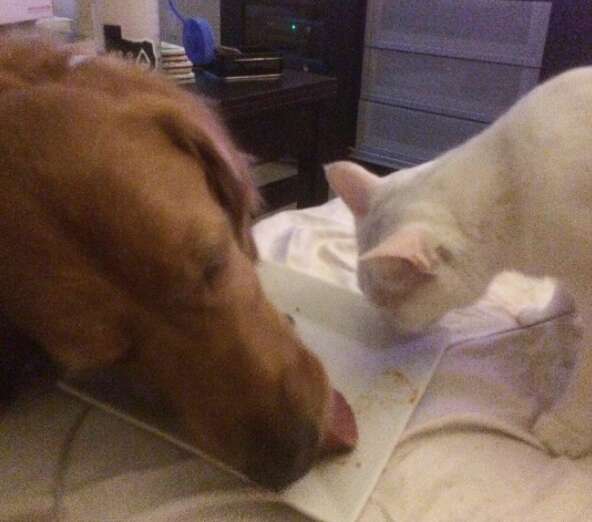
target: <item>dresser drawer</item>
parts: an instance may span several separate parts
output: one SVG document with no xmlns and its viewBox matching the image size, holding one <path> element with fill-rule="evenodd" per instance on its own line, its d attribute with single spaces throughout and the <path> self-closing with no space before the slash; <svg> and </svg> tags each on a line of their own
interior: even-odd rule
<svg viewBox="0 0 592 522">
<path fill-rule="evenodd" d="M 356 148 L 360 153 L 371 154 L 392 160 L 391 166 L 398 166 L 414 164 L 429 160 L 441 153 L 463 142 L 486 127 L 486 124 L 420 111 L 363 100 L 361 100 L 359 106 Z"/>
<path fill-rule="evenodd" d="M 502 113 L 520 97 L 536 85 L 539 77 L 539 69 L 471 60 L 441 57 L 373 48 L 367 48 L 364 57 L 364 71 L 362 81 L 362 97 L 411 108 L 416 108 L 486 122 L 490 122 Z"/>
<path fill-rule="evenodd" d="M 552 2 L 537 2 L 494 0 L 369 0 L 365 45 L 408 51 L 536 67 L 541 65 Z"/>
</svg>

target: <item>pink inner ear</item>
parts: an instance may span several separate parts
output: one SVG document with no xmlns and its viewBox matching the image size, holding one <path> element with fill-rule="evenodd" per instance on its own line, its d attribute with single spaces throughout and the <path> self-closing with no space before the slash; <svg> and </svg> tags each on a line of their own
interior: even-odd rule
<svg viewBox="0 0 592 522">
<path fill-rule="evenodd" d="M 340 196 L 356 217 L 360 218 L 364 216 L 368 213 L 371 195 L 374 191 L 381 183 L 380 178 L 371 173 L 362 167 L 354 163 L 345 161 L 340 161 L 326 166 L 325 169 L 327 180 L 332 188 L 338 196 Z"/>
<path fill-rule="evenodd" d="M 391 234 L 378 245 L 361 256 L 359 260 L 361 262 L 381 258 L 396 258 L 408 261 L 419 273 L 430 275 L 434 273 L 435 263 L 435 259 L 431 252 L 427 243 L 426 231 L 418 227 L 403 227 L 403 228 Z"/>
</svg>

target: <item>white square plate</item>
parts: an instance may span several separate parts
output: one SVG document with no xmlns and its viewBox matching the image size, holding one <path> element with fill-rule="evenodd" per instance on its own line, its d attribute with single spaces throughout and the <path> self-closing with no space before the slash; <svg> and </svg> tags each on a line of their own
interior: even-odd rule
<svg viewBox="0 0 592 522">
<path fill-rule="evenodd" d="M 281 500 L 310 517 L 324 522 L 354 522 L 360 514 L 418 402 L 423 394 L 448 343 L 442 330 L 421 337 L 402 339 L 395 334 L 391 320 L 366 302 L 362 296 L 281 266 L 265 262 L 258 267 L 265 292 L 279 309 L 293 316 L 302 339 L 322 360 L 335 387 L 343 393 L 355 413 L 359 432 L 359 443 L 352 453 L 328 460 L 316 466 L 304 477 L 279 494 Z M 184 442 L 172 418 L 156 414 L 144 405 L 137 404 L 116 379 L 103 377 L 95 382 L 85 384 L 61 383 L 62 389 L 155 433 L 212 462 L 210 458 Z"/>
</svg>

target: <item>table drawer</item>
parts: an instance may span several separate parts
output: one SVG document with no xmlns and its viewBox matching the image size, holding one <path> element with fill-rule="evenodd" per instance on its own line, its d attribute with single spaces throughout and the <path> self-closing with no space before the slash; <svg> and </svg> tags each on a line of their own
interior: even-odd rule
<svg viewBox="0 0 592 522">
<path fill-rule="evenodd" d="M 537 85 L 540 69 L 486 62 L 442 57 L 372 48 L 366 48 L 364 60 L 364 71 L 362 83 L 362 97 L 411 108 L 416 108 L 486 122 L 492 121 L 510 106 L 522 95 Z"/>
<path fill-rule="evenodd" d="M 486 127 L 486 124 L 420 111 L 363 100 L 359 104 L 357 139 L 356 146 L 359 151 L 372 153 L 395 160 L 392 164 L 414 164 L 429 160 L 441 153 L 463 142 Z"/>
<path fill-rule="evenodd" d="M 552 2 L 526 2 L 495 0 L 369 0 L 366 34 L 366 45 L 416 52 L 537 67 L 541 65 Z"/>
</svg>

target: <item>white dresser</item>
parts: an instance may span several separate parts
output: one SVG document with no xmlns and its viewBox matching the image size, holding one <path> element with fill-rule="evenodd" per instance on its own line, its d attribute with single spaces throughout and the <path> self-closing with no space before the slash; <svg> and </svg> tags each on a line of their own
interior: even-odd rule
<svg viewBox="0 0 592 522">
<path fill-rule="evenodd" d="M 505 110 L 519 97 L 537 84 L 541 69 L 552 2 L 540 1 L 479 0 L 369 0 L 368 4 L 361 92 L 354 158 L 389 167 L 403 167 L 423 162 L 456 145 L 478 132 Z"/>
</svg>

